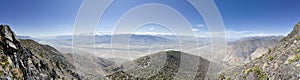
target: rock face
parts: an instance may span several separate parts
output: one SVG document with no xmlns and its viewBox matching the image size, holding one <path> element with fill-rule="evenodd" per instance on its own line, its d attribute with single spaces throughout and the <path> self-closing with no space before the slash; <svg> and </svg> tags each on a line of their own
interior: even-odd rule
<svg viewBox="0 0 300 80">
<path fill-rule="evenodd" d="M 19 79 L 32 80 L 40 80 L 61 79 L 80 79 L 80 76 L 76 73 L 74 71 L 74 66 L 68 61 L 64 60 L 64 56 L 59 52 L 57 50 L 50 46 L 44 45 L 39 44 L 32 40 L 19 40 L 13 32 L 9 27 L 8 25 L 0 25 L 0 31 L 1 29 L 0 36 L 0 79 L 3 80 Z"/>
<path fill-rule="evenodd" d="M 260 37 L 258 36 L 256 37 L 250 37 L 244 38 L 234 42 L 228 43 L 227 50 L 227 55 L 225 60 L 230 64 L 228 65 L 234 65 L 243 64 L 250 61 L 263 55 L 263 53 L 267 53 L 268 51 L 268 49 L 273 49 L 283 37 L 283 36 L 265 36 Z"/>
<path fill-rule="evenodd" d="M 220 79 L 234 79 L 241 80 L 245 79 L 250 80 L 268 80 L 266 79 L 273 80 L 299 80 L 300 78 L 300 21 L 299 23 L 295 25 L 294 29 L 288 36 L 284 38 L 277 44 L 275 48 L 270 50 L 262 56 L 254 60 L 253 61 L 242 66 L 230 68 L 226 70 L 222 73 L 219 76 Z"/>
<path fill-rule="evenodd" d="M 194 79 L 198 80 L 205 79 L 206 74 L 208 70 L 210 62 L 209 61 L 198 56 L 196 56 L 185 53 L 178 51 L 164 51 L 154 54 L 153 54 L 139 58 L 130 62 L 125 63 L 118 66 L 111 67 L 107 69 L 108 75 L 107 74 L 107 79 L 116 80 L 122 80 L 126 79 L 133 80 L 143 79 L 150 80 L 165 80 L 178 79 L 180 80 L 185 79 L 187 80 Z M 193 68 L 188 68 L 193 65 L 198 65 Z M 185 60 L 182 59 L 187 59 Z"/>
</svg>

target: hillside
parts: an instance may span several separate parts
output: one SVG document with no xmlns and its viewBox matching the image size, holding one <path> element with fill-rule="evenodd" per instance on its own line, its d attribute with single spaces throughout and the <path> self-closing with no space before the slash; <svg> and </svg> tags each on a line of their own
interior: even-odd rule
<svg viewBox="0 0 300 80">
<path fill-rule="evenodd" d="M 44 60 L 47 62 L 59 62 L 62 69 L 63 70 L 57 70 L 63 72 L 63 74 L 59 74 L 59 75 L 63 75 L 69 71 L 73 74 L 75 74 L 78 76 L 80 76 L 80 79 L 101 79 L 105 76 L 104 75 L 99 69 L 107 67 L 115 64 L 114 62 L 103 58 L 97 57 L 96 56 L 94 60 L 94 55 L 86 55 L 88 54 L 83 55 L 67 53 L 62 53 L 57 50 L 54 48 L 48 45 L 43 45 L 36 42 L 32 40 L 28 39 L 21 39 L 20 41 L 22 45 L 33 53 L 33 54 L 38 56 L 40 60 L 41 59 Z M 73 63 L 76 59 L 77 63 Z M 75 70 L 75 66 L 76 64 L 76 68 Z"/>
<path fill-rule="evenodd" d="M 108 68 L 106 72 L 111 73 L 107 75 L 108 80 L 109 79 L 115 80 L 132 79 L 142 79 L 153 80 L 157 80 L 184 79 L 205 79 L 205 76 L 209 67 L 210 62 L 209 61 L 198 56 L 196 56 L 185 53 L 178 51 L 164 51 L 162 52 L 161 52 L 142 57 L 132 61 L 119 65 L 121 66 L 116 66 Z M 197 64 L 199 64 L 199 65 L 192 68 L 190 67 Z"/>
<path fill-rule="evenodd" d="M 226 55 L 227 53 L 226 59 L 225 59 L 229 64 L 230 65 L 234 65 L 243 64 L 250 61 L 263 55 L 263 53 L 267 53 L 268 51 L 268 49 L 273 49 L 279 42 L 284 36 L 256 36 L 254 37 L 249 37 L 243 38 L 237 41 L 228 43 L 227 48 Z"/>
<path fill-rule="evenodd" d="M 300 78 L 300 27 L 300 23 L 296 24 L 293 30 L 288 36 L 284 38 L 278 43 L 274 49 L 271 49 L 266 53 L 260 57 L 254 60 L 253 61 L 242 66 L 236 67 L 231 68 L 224 71 L 219 76 L 220 79 L 234 79 L 241 80 L 245 79 L 250 80 L 268 80 L 266 79 L 273 80 L 299 80 Z"/>
<path fill-rule="evenodd" d="M 38 44 L 38 43 L 32 40 L 19 40 L 14 33 L 10 28 L 8 25 L 0 25 L 1 34 L 0 39 L 0 71 L 0 79 L 3 80 L 17 79 L 34 80 L 40 80 L 61 79 L 69 79 L 67 80 L 74 79 L 80 79 L 81 77 L 74 71 L 75 67 L 71 65 L 71 63 L 70 62 L 65 60 L 63 55 L 51 46 Z"/>
</svg>

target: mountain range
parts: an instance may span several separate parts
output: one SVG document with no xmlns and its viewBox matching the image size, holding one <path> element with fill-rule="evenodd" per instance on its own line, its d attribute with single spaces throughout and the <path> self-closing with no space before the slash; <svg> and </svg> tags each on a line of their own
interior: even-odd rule
<svg viewBox="0 0 300 80">
<path fill-rule="evenodd" d="M 8 25 L 0 25 L 1 34 L 0 41 L 0 79 L 21 79 L 30 80 L 43 79 L 41 80 L 50 79 L 66 79 L 68 80 L 73 79 L 77 80 L 86 79 L 109 79 L 113 80 L 126 79 L 141 79 L 154 80 L 161 79 L 165 80 L 174 79 L 215 79 L 215 77 L 220 79 L 255 80 L 281 79 L 294 80 L 300 79 L 299 70 L 300 72 L 300 45 L 300 22 L 295 25 L 294 29 L 287 37 L 281 36 L 249 37 L 228 43 L 226 54 L 223 64 L 218 65 L 224 65 L 224 69 L 216 76 L 212 76 L 208 73 L 209 71 L 210 64 L 217 64 L 206 56 L 194 55 L 181 51 L 169 50 L 157 52 L 140 57 L 133 60 L 128 60 L 120 58 L 114 58 L 116 59 L 100 57 L 93 55 L 89 55 L 85 53 L 80 53 L 76 54 L 72 53 L 62 53 L 51 46 L 38 43 L 44 39 L 34 39 L 28 36 L 16 36 L 12 30 L 10 29 Z M 131 41 L 135 45 L 141 45 L 141 43 L 151 44 L 170 43 L 176 42 L 174 36 L 166 35 L 168 36 L 140 35 L 132 35 Z M 47 40 L 71 46 L 70 40 L 73 39 L 68 36 L 62 36 L 55 39 Z M 111 43 L 109 42 L 113 35 L 102 35 L 95 38 L 102 39 L 97 43 L 106 44 Z M 209 38 L 202 38 L 204 44 L 199 45 L 199 47 L 209 47 Z M 114 60 L 124 61 L 122 63 L 118 63 Z M 85 44 L 83 39 L 81 44 Z M 61 39 L 63 41 L 55 41 Z M 19 39 L 18 37 L 22 38 L 24 39 Z"/>
</svg>

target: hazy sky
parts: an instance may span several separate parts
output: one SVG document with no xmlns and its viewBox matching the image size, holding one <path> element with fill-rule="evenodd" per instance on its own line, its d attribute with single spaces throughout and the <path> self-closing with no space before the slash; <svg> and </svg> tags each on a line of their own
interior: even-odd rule
<svg viewBox="0 0 300 80">
<path fill-rule="evenodd" d="M 227 33 L 234 37 L 235 36 L 265 35 L 280 34 L 285 35 L 291 31 L 294 24 L 300 21 L 300 10 L 299 0 L 214 0 L 222 16 L 225 26 Z M 9 24 L 17 34 L 21 35 L 38 36 L 45 36 L 67 34 L 72 34 L 73 29 L 73 25 L 78 11 L 83 0 L 17 0 L 1 0 L 0 3 L 2 3 L 0 9 L 0 24 Z M 163 0 L 165 1 L 157 0 L 116 0 L 107 10 L 104 15 L 100 22 L 99 26 L 106 26 L 104 27 L 98 27 L 97 31 L 105 32 L 109 32 L 113 30 L 113 26 L 117 21 L 125 12 L 138 5 L 148 3 L 159 3 L 167 5 L 177 10 L 186 17 L 193 27 L 195 31 L 201 32 L 206 30 L 206 26 L 201 17 L 191 5 L 184 0 Z M 156 30 L 150 27 L 149 30 Z"/>
</svg>

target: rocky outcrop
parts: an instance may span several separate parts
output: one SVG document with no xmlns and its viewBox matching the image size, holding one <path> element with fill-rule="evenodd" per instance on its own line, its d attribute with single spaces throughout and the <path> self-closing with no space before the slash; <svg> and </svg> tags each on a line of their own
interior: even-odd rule
<svg viewBox="0 0 300 80">
<path fill-rule="evenodd" d="M 76 73 L 74 71 L 74 66 L 72 66 L 70 62 L 64 60 L 64 56 L 59 52 L 57 50 L 50 46 L 44 45 L 39 44 L 32 40 L 19 40 L 14 33 L 10 28 L 8 25 L 0 25 L 1 34 L 0 39 L 0 79 L 3 80 L 19 79 L 30 80 L 40 80 L 61 79 L 80 79 L 80 76 Z"/>
<path fill-rule="evenodd" d="M 220 79 L 229 79 L 246 80 L 244 79 L 251 80 L 299 80 L 300 78 L 300 23 L 296 24 L 293 30 L 288 36 L 284 38 L 278 43 L 274 49 L 271 49 L 266 53 L 262 56 L 254 60 L 253 61 L 242 66 L 236 67 L 231 68 L 227 69 L 222 73 L 219 76 Z"/>
</svg>

